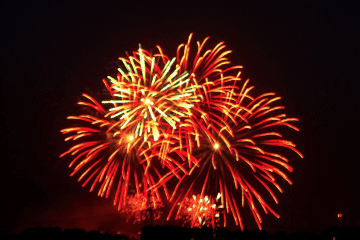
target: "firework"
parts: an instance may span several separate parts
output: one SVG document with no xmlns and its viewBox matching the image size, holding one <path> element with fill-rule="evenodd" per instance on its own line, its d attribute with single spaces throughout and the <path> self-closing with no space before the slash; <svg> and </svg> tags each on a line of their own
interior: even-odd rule
<svg viewBox="0 0 360 240">
<path fill-rule="evenodd" d="M 107 111 L 93 98 L 88 95 L 82 94 L 89 100 L 85 102 L 79 102 L 78 104 L 86 106 L 89 114 L 76 116 L 69 116 L 68 119 L 78 120 L 80 126 L 68 128 L 60 131 L 64 134 L 73 134 L 65 139 L 65 141 L 71 140 L 81 142 L 76 144 L 60 156 L 61 157 L 70 154 L 75 157 L 68 167 L 75 167 L 71 175 L 72 176 L 81 171 L 78 181 L 83 181 L 83 187 L 92 181 L 90 192 L 94 190 L 96 185 L 100 184 L 98 195 L 108 197 L 113 186 L 116 182 L 116 194 L 114 200 L 114 205 L 118 203 L 118 208 L 121 209 L 122 205 L 126 203 L 126 197 L 130 189 L 140 192 L 139 184 L 142 183 L 145 189 L 154 182 L 154 177 L 157 177 L 156 167 L 151 169 L 154 171 L 146 175 L 144 173 L 147 169 L 149 160 L 146 154 L 141 154 L 143 143 L 140 138 L 135 139 L 131 129 L 119 130 L 116 126 L 116 122 L 106 116 Z"/>
<path fill-rule="evenodd" d="M 83 185 L 84 187 L 92 179 L 93 183 L 90 189 L 92 191 L 97 183 L 102 182 L 98 195 L 108 197 L 114 182 L 117 185 L 114 204 L 118 204 L 118 210 L 126 204 L 128 190 L 135 190 L 138 195 L 141 191 L 138 186 L 142 182 L 145 191 L 151 186 L 160 175 L 154 164 L 150 163 L 152 158 L 156 156 L 162 158 L 162 164 L 173 170 L 178 162 L 171 163 L 171 159 L 167 155 L 169 148 L 173 143 L 172 135 L 182 118 L 190 114 L 189 110 L 198 100 L 196 94 L 196 86 L 189 84 L 188 73 L 179 74 L 179 67 L 173 67 L 175 58 L 170 61 L 159 48 L 160 53 L 153 56 L 145 50 L 140 49 L 127 58 L 120 58 L 127 72 L 118 67 L 119 73 L 116 78 L 108 76 L 108 80 L 103 80 L 107 93 L 101 103 L 87 94 L 82 94 L 88 100 L 77 104 L 87 107 L 87 115 L 69 116 L 68 119 L 79 120 L 80 127 L 67 128 L 60 131 L 64 134 L 73 134 L 65 139 L 80 142 L 61 155 L 60 157 L 70 154 L 76 156 L 69 166 L 76 164 L 74 171 L 71 175 L 82 171 L 79 181 L 88 176 Z M 160 199 L 159 192 L 155 190 L 157 199 Z"/>
<path fill-rule="evenodd" d="M 282 191 L 274 176 L 276 174 L 291 184 L 283 169 L 293 171 L 286 158 L 278 148 L 288 148 L 300 156 L 303 157 L 294 144 L 290 141 L 282 139 L 282 135 L 278 131 L 283 127 L 289 127 L 298 131 L 290 122 L 299 120 L 295 118 L 288 118 L 282 111 L 285 107 L 273 105 L 281 98 L 272 93 L 267 93 L 254 98 L 250 94 L 252 87 L 248 87 L 249 81 L 243 81 L 239 78 L 240 72 L 236 72 L 240 67 L 219 68 L 230 63 L 223 57 L 231 51 L 221 52 L 223 46 L 221 42 L 213 49 L 201 54 L 201 50 L 204 45 L 205 40 L 201 45 L 198 41 L 198 49 L 193 66 L 187 66 L 188 50 L 189 41 L 185 46 L 184 63 L 179 62 L 184 71 L 189 71 L 200 87 L 197 92 L 202 100 L 191 109 L 192 114 L 183 122 L 184 129 L 180 128 L 176 133 L 179 134 L 180 148 L 179 156 L 183 159 L 187 157 L 189 161 L 188 166 L 184 166 L 183 175 L 179 177 L 170 199 L 173 206 L 168 216 L 168 220 L 176 207 L 186 204 L 190 191 L 198 191 L 200 200 L 207 196 L 215 198 L 220 191 L 221 206 L 224 206 L 223 217 L 223 225 L 227 224 L 226 213 L 231 213 L 236 224 L 243 228 L 239 207 L 248 205 L 260 230 L 262 221 L 258 209 L 258 203 L 267 215 L 269 211 L 277 217 L 280 217 L 266 202 L 264 197 L 259 193 L 268 192 L 276 204 L 278 202 L 273 190 Z M 175 216 L 175 219 L 184 211 L 179 207 Z"/>
<path fill-rule="evenodd" d="M 144 140 L 147 141 L 147 134 L 151 131 L 155 141 L 159 139 L 161 132 L 167 130 L 169 126 L 174 130 L 181 117 L 189 116 L 190 112 L 189 110 L 193 105 L 193 103 L 199 101 L 195 94 L 196 86 L 189 84 L 188 73 L 179 74 L 179 66 L 172 70 L 176 57 L 169 61 L 166 55 L 160 55 L 165 66 L 161 69 L 155 62 L 160 60 L 146 51 L 140 48 L 138 52 L 134 52 L 134 56 L 130 56 L 129 59 L 123 58 L 119 58 L 123 63 L 128 72 L 126 74 L 121 68 L 117 68 L 121 74 L 117 74 L 117 79 L 108 76 L 112 84 L 110 90 L 114 99 L 106 101 L 102 101 L 102 103 L 113 105 L 108 114 L 112 118 L 118 118 L 118 125 L 120 129 L 128 128 L 134 126 L 135 130 L 135 136 L 140 136 L 144 134 Z"/>
<path fill-rule="evenodd" d="M 215 200 L 211 197 L 206 196 L 203 198 L 200 197 L 200 195 L 191 195 L 193 196 L 184 200 L 180 205 L 179 209 L 180 209 L 179 213 L 177 217 L 183 220 L 184 224 L 186 223 L 190 223 L 191 227 L 196 227 L 200 228 L 204 226 L 211 226 L 215 227 L 215 225 L 219 222 L 220 216 L 220 211 L 223 206 L 219 205 L 220 193 L 219 193 Z"/>
<path fill-rule="evenodd" d="M 173 204 L 167 219 L 173 215 L 197 227 L 218 224 L 221 214 L 224 227 L 227 223 L 226 215 L 231 213 L 235 223 L 243 229 L 239 208 L 248 205 L 260 229 L 262 221 L 257 207 L 278 216 L 259 193 L 266 192 L 278 203 L 273 190 L 282 191 L 275 178 L 276 174 L 291 184 L 283 169 L 293 171 L 281 148 L 286 148 L 303 157 L 291 141 L 282 139 L 280 132 L 283 127 L 297 128 L 290 123 L 299 119 L 286 117 L 283 106 L 273 105 L 281 98 L 272 93 L 267 93 L 253 98 L 250 93 L 253 87 L 249 86 L 249 80 L 240 80 L 241 66 L 231 66 L 227 58 L 231 51 L 221 42 L 212 49 L 203 50 L 208 38 L 201 42 L 197 42 L 197 53 L 192 57 L 190 53 L 191 33 L 187 43 L 179 45 L 176 56 L 170 60 L 157 45 L 158 53 L 153 55 L 141 47 L 126 58 L 118 58 L 121 62 L 117 76 L 109 76 L 103 82 L 107 93 L 98 101 L 88 95 L 82 94 L 88 100 L 79 103 L 87 108 L 87 114 L 67 117 L 77 121 L 79 125 L 61 130 L 62 134 L 72 134 L 64 140 L 74 140 L 76 144 L 60 156 L 70 155 L 75 156 L 69 167 L 75 166 L 72 175 L 81 172 L 80 181 L 84 180 L 83 186 L 92 181 L 91 191 L 100 184 L 98 195 L 108 197 L 114 184 L 115 188 L 114 203 L 122 213 L 132 213 L 137 221 L 143 219 L 146 206 L 161 206 L 160 188 L 164 189 L 165 197 Z M 173 178 L 178 182 L 170 185 Z M 219 210 L 218 203 L 224 210 Z M 171 194 L 167 189 L 171 186 Z"/>
</svg>

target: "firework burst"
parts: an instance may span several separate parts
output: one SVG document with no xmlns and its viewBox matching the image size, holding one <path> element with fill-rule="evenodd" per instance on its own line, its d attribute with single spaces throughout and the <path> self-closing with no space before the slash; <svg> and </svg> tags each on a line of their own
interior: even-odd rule
<svg viewBox="0 0 360 240">
<path fill-rule="evenodd" d="M 65 141 L 71 140 L 81 142 L 76 144 L 67 151 L 63 153 L 60 157 L 67 155 L 77 156 L 72 161 L 68 167 L 74 167 L 71 177 L 80 171 L 82 173 L 77 181 L 83 181 L 83 187 L 91 181 L 90 193 L 94 190 L 96 185 L 100 185 L 98 195 L 108 197 L 115 182 L 116 188 L 116 194 L 114 200 L 114 205 L 118 204 L 119 211 L 126 202 L 126 197 L 130 189 L 140 193 L 139 184 L 142 183 L 145 189 L 153 184 L 156 178 L 160 176 L 155 167 L 152 167 L 149 174 L 144 174 L 148 168 L 150 160 L 146 153 L 142 153 L 144 145 L 140 138 L 135 138 L 131 128 L 122 130 L 116 127 L 116 122 L 106 116 L 107 111 L 94 99 L 88 95 L 82 94 L 89 101 L 79 102 L 78 104 L 87 106 L 89 114 L 76 116 L 69 116 L 68 119 L 77 120 L 80 126 L 68 128 L 61 130 L 62 134 L 73 134 L 65 139 Z M 155 191 L 159 199 L 158 191 Z"/>
<path fill-rule="evenodd" d="M 180 128 L 175 132 L 179 135 L 181 151 L 178 155 L 183 159 L 187 156 L 189 163 L 184 169 L 173 191 L 170 201 L 173 206 L 168 216 L 168 220 L 177 206 L 181 206 L 187 202 L 190 191 L 198 191 L 200 200 L 207 196 L 215 198 L 219 191 L 221 203 L 224 207 L 223 216 L 223 225 L 227 224 L 226 213 L 231 213 L 236 224 L 243 228 L 239 207 L 248 205 L 260 230 L 262 221 L 258 208 L 258 203 L 267 215 L 269 211 L 277 217 L 280 217 L 266 202 L 260 193 L 267 192 L 277 204 L 278 202 L 273 190 L 282 191 L 274 176 L 276 174 L 291 184 L 283 169 L 292 171 L 287 158 L 279 153 L 279 148 L 288 148 L 301 157 L 303 157 L 294 144 L 290 141 L 282 139 L 282 135 L 278 131 L 284 126 L 298 131 L 298 129 L 290 123 L 299 120 L 295 118 L 288 118 L 283 112 L 284 107 L 273 105 L 281 98 L 272 93 L 267 93 L 254 98 L 249 94 L 253 87 L 249 86 L 249 80 L 243 81 L 239 78 L 241 66 L 222 68 L 230 63 L 225 56 L 231 51 L 221 51 L 225 46 L 221 43 L 211 50 L 207 50 L 202 55 L 201 51 L 206 40 L 201 44 L 197 42 L 198 50 L 193 65 L 188 66 L 187 62 L 189 50 L 190 35 L 189 41 L 185 46 L 183 61 L 180 65 L 184 71 L 189 71 L 200 87 L 198 93 L 202 101 L 195 104 L 191 110 L 192 114 L 183 123 L 184 129 Z M 175 219 L 183 212 L 182 208 L 178 207 Z"/>
<path fill-rule="evenodd" d="M 118 204 L 119 211 L 126 202 L 126 197 L 130 187 L 140 194 L 138 186 L 142 181 L 145 190 L 154 183 L 156 178 L 161 177 L 154 164 L 149 164 L 154 155 L 162 158 L 162 163 L 170 169 L 174 169 L 174 164 L 168 161 L 169 146 L 174 142 L 171 137 L 179 122 L 179 118 L 187 116 L 193 103 L 198 101 L 195 94 L 196 86 L 190 85 L 187 73 L 179 75 L 179 68 L 172 68 L 175 59 L 171 60 L 161 53 L 153 56 L 140 48 L 128 59 L 120 58 L 128 72 L 126 73 L 120 68 L 116 79 L 109 76 L 108 80 L 103 80 L 107 94 L 104 100 L 100 103 L 87 94 L 82 94 L 87 100 L 77 104 L 86 106 L 90 114 L 75 116 L 71 116 L 67 118 L 81 121 L 80 126 L 60 130 L 64 134 L 73 134 L 65 139 L 65 141 L 72 140 L 80 142 L 61 155 L 60 157 L 70 154 L 76 156 L 69 166 L 70 167 L 77 163 L 71 176 L 79 171 L 83 171 L 79 181 L 88 176 L 83 185 L 84 186 L 93 178 L 93 183 L 90 190 L 92 192 L 98 182 L 102 182 L 98 195 L 108 197 L 114 181 L 117 187 L 114 204 Z M 157 64 L 160 60 L 164 63 L 163 67 Z M 157 190 L 155 190 L 158 200 L 160 197 Z M 147 171 L 151 165 L 151 174 Z"/>
<path fill-rule="evenodd" d="M 267 93 L 254 98 L 250 94 L 252 88 L 247 80 L 240 80 L 241 66 L 231 66 L 226 56 L 231 53 L 222 42 L 211 49 L 203 50 L 208 38 L 201 42 L 197 42 L 197 51 L 193 57 L 190 53 L 191 34 L 186 44 L 182 44 L 178 47 L 177 56 L 170 60 L 157 45 L 158 53 L 153 55 L 141 48 L 126 58 L 119 58 L 121 65 L 116 76 L 109 76 L 103 82 L 107 93 L 98 101 L 86 94 L 82 95 L 88 100 L 77 103 L 87 108 L 87 114 L 67 117 L 77 121 L 78 126 L 62 129 L 61 133 L 70 135 L 65 140 L 72 140 L 77 143 L 59 157 L 71 154 L 74 158 L 68 167 L 75 167 L 72 175 L 82 172 L 79 181 L 84 181 L 83 186 L 92 181 L 90 191 L 100 184 L 98 195 L 108 197 L 114 184 L 114 203 L 121 212 L 133 213 L 136 221 L 143 218 L 143 211 L 147 205 L 161 206 L 160 188 L 164 189 L 165 197 L 173 204 L 167 219 L 174 215 L 192 226 L 213 225 L 219 221 L 217 202 L 223 207 L 222 216 L 224 227 L 227 223 L 226 215 L 231 213 L 236 224 L 243 228 L 239 208 L 248 205 L 260 229 L 262 221 L 257 207 L 278 216 L 259 193 L 266 192 L 277 202 L 274 190 L 282 191 L 274 176 L 279 176 L 291 184 L 283 169 L 293 171 L 287 159 L 279 149 L 286 148 L 303 157 L 291 141 L 284 140 L 279 132 L 284 126 L 299 130 L 290 123 L 299 119 L 286 117 L 283 106 L 274 105 L 280 98 L 273 93 Z M 140 198 L 148 194 L 152 197 L 147 202 Z M 177 183 L 171 185 L 172 179 L 176 179 Z M 194 193 L 194 197 L 190 198 L 190 192 Z"/>
<path fill-rule="evenodd" d="M 283 169 L 292 171 L 287 158 L 277 152 L 279 147 L 287 148 L 302 156 L 295 148 L 295 144 L 290 141 L 281 139 L 282 135 L 272 130 L 278 126 L 286 126 L 296 130 L 298 129 L 289 123 L 298 119 L 288 118 L 283 114 L 272 115 L 272 113 L 284 108 L 280 106 L 269 106 L 278 99 L 270 93 L 258 97 L 254 99 L 250 98 L 245 110 L 235 112 L 231 110 L 233 119 L 222 113 L 223 125 L 217 124 L 218 128 L 223 129 L 220 133 L 214 130 L 210 131 L 211 135 L 203 133 L 200 138 L 201 145 L 193 149 L 192 154 L 197 160 L 198 165 L 184 167 L 189 174 L 184 174 L 178 182 L 172 195 L 171 202 L 179 194 L 174 203 L 186 201 L 190 191 L 196 188 L 202 198 L 206 195 L 214 197 L 219 191 L 221 195 L 221 202 L 225 210 L 223 212 L 224 226 L 226 226 L 226 213 L 231 212 L 236 224 L 243 228 L 239 207 L 248 205 L 260 229 L 262 221 L 255 201 L 259 203 L 265 213 L 270 212 L 279 217 L 265 201 L 260 193 L 266 190 L 277 204 L 278 202 L 273 190 L 282 191 L 275 179 L 274 174 L 279 176 L 291 184 Z M 184 188 L 188 190 L 178 193 L 178 190 Z M 259 190 L 260 185 L 264 188 Z"/>
<path fill-rule="evenodd" d="M 211 197 L 206 196 L 203 198 L 200 197 L 200 195 L 191 195 L 193 196 L 184 200 L 180 205 L 179 210 L 177 217 L 178 218 L 183 220 L 184 224 L 190 223 L 191 227 L 196 227 L 200 228 L 204 226 L 211 226 L 215 227 L 219 221 L 221 208 L 224 206 L 219 205 L 220 193 L 219 193 L 215 200 Z"/>
</svg>

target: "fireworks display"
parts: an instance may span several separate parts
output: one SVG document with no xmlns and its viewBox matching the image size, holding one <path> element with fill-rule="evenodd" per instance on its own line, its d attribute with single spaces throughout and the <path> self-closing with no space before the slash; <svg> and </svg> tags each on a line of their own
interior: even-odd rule
<svg viewBox="0 0 360 240">
<path fill-rule="evenodd" d="M 232 51 L 225 51 L 225 43 L 220 43 L 212 49 L 203 51 L 207 38 L 202 42 L 197 42 L 196 54 L 190 55 L 191 34 L 186 44 L 182 44 L 178 47 L 177 56 L 170 60 L 157 45 L 158 53 L 153 54 L 141 48 L 126 58 L 119 58 L 122 65 L 118 69 L 118 76 L 108 76 L 103 82 L 107 93 L 99 101 L 86 94 L 82 95 L 88 100 L 77 103 L 87 108 L 87 114 L 76 116 L 69 116 L 68 119 L 77 120 L 77 126 L 60 130 L 64 134 L 71 134 L 64 141 L 72 140 L 78 142 L 59 157 L 70 154 L 74 157 L 69 167 L 75 167 L 72 174 L 81 173 L 78 181 L 83 181 L 83 186 L 92 183 L 90 192 L 99 184 L 98 195 L 107 197 L 114 188 L 114 205 L 118 205 L 118 210 L 135 216 L 135 222 L 143 219 L 145 208 L 158 209 L 166 199 L 171 205 L 167 220 L 173 216 L 196 227 L 207 225 L 215 226 L 220 222 L 227 226 L 227 215 L 231 215 L 237 225 L 243 230 L 240 207 L 249 207 L 260 229 L 262 221 L 258 210 L 260 206 L 266 214 L 270 212 L 279 217 L 265 201 L 268 195 L 278 202 L 273 190 L 282 191 L 275 178 L 281 177 L 291 184 L 283 169 L 293 171 L 285 155 L 287 149 L 302 157 L 291 141 L 283 139 L 279 131 L 285 127 L 299 131 L 291 123 L 299 119 L 286 117 L 283 106 L 274 105 L 281 99 L 272 92 L 253 97 L 250 93 L 253 87 L 249 85 L 249 80 L 240 79 L 241 66 L 231 66 L 226 56 Z"/>
</svg>

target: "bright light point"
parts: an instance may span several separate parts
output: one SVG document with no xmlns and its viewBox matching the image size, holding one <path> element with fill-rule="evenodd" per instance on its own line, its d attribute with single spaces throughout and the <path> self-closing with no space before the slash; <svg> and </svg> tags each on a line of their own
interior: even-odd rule
<svg viewBox="0 0 360 240">
<path fill-rule="evenodd" d="M 216 199 L 217 200 L 222 196 L 220 195 L 222 194 L 218 193 Z"/>
<path fill-rule="evenodd" d="M 215 149 L 218 149 L 219 147 L 220 146 L 216 143 L 214 146 Z"/>
<path fill-rule="evenodd" d="M 152 102 L 148 99 L 146 99 L 145 101 L 145 105 L 146 103 L 147 105 L 151 103 Z"/>
<path fill-rule="evenodd" d="M 129 140 L 131 141 L 135 138 L 133 136 L 129 136 Z"/>
</svg>

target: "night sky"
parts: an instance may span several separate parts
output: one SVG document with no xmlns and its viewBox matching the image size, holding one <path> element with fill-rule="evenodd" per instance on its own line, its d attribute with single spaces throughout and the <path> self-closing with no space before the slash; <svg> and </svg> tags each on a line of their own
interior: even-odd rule
<svg viewBox="0 0 360 240">
<path fill-rule="evenodd" d="M 281 104 L 286 107 L 287 116 L 301 119 L 295 125 L 300 128 L 300 132 L 289 132 L 288 138 L 295 143 L 305 159 L 289 154 L 290 164 L 295 170 L 287 176 L 293 181 L 293 186 L 281 181 L 284 192 L 278 195 L 279 205 L 270 205 L 281 215 L 280 219 L 262 214 L 264 230 L 273 232 L 282 231 L 290 232 L 297 231 L 314 232 L 338 225 L 337 213 L 343 213 L 343 226 L 354 226 L 356 220 L 360 220 L 359 134 L 360 101 L 359 46 L 360 34 L 357 7 L 342 1 L 275 1 L 230 1 L 224 2 L 198 1 L 194 2 L 122 1 L 73 1 L 66 3 L 54 0 L 24 3 L 0 3 L 2 36 L 1 55 L 1 105 L 0 230 L 19 233 L 25 229 L 40 226 L 59 226 L 63 228 L 82 228 L 86 230 L 122 231 L 126 226 L 129 232 L 136 232 L 142 226 L 125 223 L 112 205 L 111 199 L 103 199 L 81 187 L 76 178 L 68 177 L 72 170 L 67 167 L 71 158 L 59 159 L 59 155 L 68 149 L 60 130 L 71 125 L 66 116 L 78 113 L 77 101 L 83 92 L 94 94 L 102 90 L 101 79 L 113 72 L 114 63 L 119 56 L 126 56 L 124 52 L 137 50 L 139 42 L 146 49 L 153 49 L 159 44 L 168 56 L 174 56 L 178 45 L 186 41 L 190 33 L 194 33 L 192 41 L 202 41 L 205 37 L 211 36 L 206 45 L 209 49 L 222 40 L 232 52 L 230 59 L 233 65 L 243 65 L 242 78 L 247 79 L 255 86 L 254 93 L 274 92 L 282 97 Z M 246 229 L 257 228 L 253 217 L 244 220 Z"/>
</svg>

